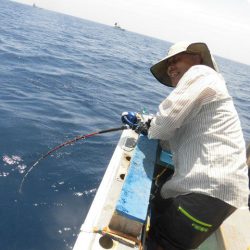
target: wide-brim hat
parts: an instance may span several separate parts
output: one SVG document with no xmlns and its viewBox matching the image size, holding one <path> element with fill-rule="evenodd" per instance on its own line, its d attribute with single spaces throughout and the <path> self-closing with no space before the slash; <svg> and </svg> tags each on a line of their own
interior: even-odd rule
<svg viewBox="0 0 250 250">
<path fill-rule="evenodd" d="M 157 63 L 150 68 L 151 72 L 158 81 L 165 85 L 172 87 L 170 79 L 168 75 L 167 74 L 167 69 L 168 59 L 180 53 L 185 52 L 189 53 L 198 54 L 201 56 L 202 62 L 201 64 L 206 65 L 212 68 L 218 72 L 219 71 L 216 63 L 213 57 L 210 52 L 208 47 L 205 43 L 201 42 L 192 43 L 184 41 L 183 42 L 179 42 L 171 46 L 169 49 L 167 56 Z"/>
</svg>

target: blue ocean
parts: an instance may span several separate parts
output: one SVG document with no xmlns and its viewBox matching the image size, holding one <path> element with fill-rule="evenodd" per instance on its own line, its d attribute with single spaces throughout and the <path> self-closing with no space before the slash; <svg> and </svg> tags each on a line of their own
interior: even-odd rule
<svg viewBox="0 0 250 250">
<path fill-rule="evenodd" d="M 123 111 L 134 111 L 155 113 L 160 102 L 170 93 L 170 89 L 158 83 L 149 71 L 150 66 L 163 57 L 171 43 L 164 41 L 77 18 L 4 0 L 0 0 L 0 148 L 0 249 L 9 250 L 65 250 L 72 249 L 80 227 L 85 217 L 114 150 L 121 132 L 117 132 L 100 135 L 83 140 L 59 150 L 40 162 L 29 174 L 24 183 L 22 195 L 18 190 L 23 177 L 33 163 L 42 155 L 54 147 L 79 135 L 121 126 L 120 116 Z M 250 119 L 249 115 L 250 105 L 250 82 L 249 78 L 250 66 L 231 61 L 217 56 L 217 61 L 226 80 L 240 117 L 246 142 L 250 142 Z"/>
</svg>

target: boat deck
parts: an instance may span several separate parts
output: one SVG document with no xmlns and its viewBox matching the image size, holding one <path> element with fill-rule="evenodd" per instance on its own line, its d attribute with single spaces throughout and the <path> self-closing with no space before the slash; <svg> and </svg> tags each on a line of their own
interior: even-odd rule
<svg viewBox="0 0 250 250">
<path fill-rule="evenodd" d="M 146 229 L 145 223 L 142 224 L 140 220 L 132 218 L 127 218 L 126 214 L 128 209 L 126 207 L 119 210 L 119 206 L 125 198 L 120 195 L 127 192 L 125 181 L 129 174 L 129 170 L 133 164 L 140 165 L 140 161 L 134 161 L 133 159 L 138 138 L 138 136 L 133 130 L 124 130 L 102 180 L 88 214 L 82 226 L 73 250 L 92 250 L 113 249 L 117 250 L 142 249 L 146 250 L 146 245 L 142 246 L 145 240 L 144 234 Z M 217 231 L 208 238 L 197 250 L 250 250 L 250 214 L 248 209 L 242 210 L 239 209 L 228 218 Z M 115 217 L 115 226 L 113 227 L 112 221 Z M 120 231 L 122 228 L 125 232 L 124 236 Z M 134 226 L 138 229 L 130 231 Z M 140 147 L 140 150 L 144 151 L 143 147 Z M 140 203 L 139 198 L 135 202 Z M 142 245 L 137 243 L 142 241 Z M 128 233 L 131 237 L 127 237 Z M 143 156 L 141 161 L 143 162 Z"/>
<path fill-rule="evenodd" d="M 114 210 L 122 188 L 126 174 L 127 174 L 130 163 L 135 145 L 138 138 L 137 134 L 128 130 L 125 130 L 122 135 L 119 141 L 112 158 L 109 164 L 103 179 L 92 204 L 88 214 L 81 228 L 76 242 L 73 250 L 93 249 L 97 250 L 102 249 L 115 249 L 119 250 L 134 249 L 138 249 L 132 242 L 130 246 L 128 241 L 126 245 L 120 239 L 113 240 L 113 246 L 110 248 L 105 248 L 100 245 L 110 244 L 108 239 L 107 242 L 102 243 L 103 235 L 106 233 L 104 232 L 95 233 L 94 231 L 103 230 L 108 226 L 113 215 Z"/>
</svg>

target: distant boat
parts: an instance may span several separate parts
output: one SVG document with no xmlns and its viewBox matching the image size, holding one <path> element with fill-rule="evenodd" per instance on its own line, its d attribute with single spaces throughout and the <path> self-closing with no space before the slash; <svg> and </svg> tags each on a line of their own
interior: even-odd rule
<svg viewBox="0 0 250 250">
<path fill-rule="evenodd" d="M 39 7 L 34 3 L 32 5 L 33 8 L 41 9 L 43 8 Z"/>
<path fill-rule="evenodd" d="M 117 21 L 114 25 L 114 28 L 124 31 L 126 30 L 122 28 L 118 25 Z"/>
</svg>

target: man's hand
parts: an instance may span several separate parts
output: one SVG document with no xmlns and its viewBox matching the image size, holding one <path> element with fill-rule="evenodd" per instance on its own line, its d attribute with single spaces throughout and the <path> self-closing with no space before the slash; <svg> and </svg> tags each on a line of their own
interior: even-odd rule
<svg viewBox="0 0 250 250">
<path fill-rule="evenodd" d="M 145 122 L 139 122 L 136 128 L 135 127 L 135 132 L 139 134 L 147 135 L 148 134 L 148 130 L 150 126 L 151 119 L 149 120 L 148 121 L 144 123 Z"/>
</svg>

